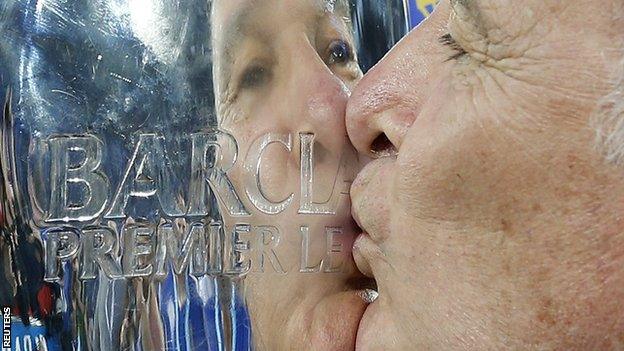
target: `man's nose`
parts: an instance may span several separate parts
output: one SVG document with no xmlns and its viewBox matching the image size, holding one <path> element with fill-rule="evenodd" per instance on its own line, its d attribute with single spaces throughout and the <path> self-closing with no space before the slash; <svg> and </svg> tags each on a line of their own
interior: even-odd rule
<svg viewBox="0 0 624 351">
<path fill-rule="evenodd" d="M 396 153 L 402 142 L 404 135 L 415 119 L 415 111 L 411 108 L 412 104 L 404 99 L 408 97 L 399 93 L 408 91 L 409 80 L 396 70 L 391 57 L 387 57 L 366 74 L 356 88 L 348 104 L 346 115 L 346 127 L 350 138 L 353 144 L 360 153 L 373 157 L 377 157 Z"/>
<path fill-rule="evenodd" d="M 373 157 L 378 157 L 398 152 L 408 130 L 414 122 L 434 83 L 432 78 L 440 75 L 442 69 L 440 64 L 444 62 L 443 49 L 437 40 L 447 31 L 447 20 L 449 12 L 448 3 L 442 2 L 440 6 L 430 18 L 413 31 L 393 48 L 380 62 L 367 73 L 352 93 L 346 112 L 346 127 L 351 141 L 360 153 Z"/>
</svg>

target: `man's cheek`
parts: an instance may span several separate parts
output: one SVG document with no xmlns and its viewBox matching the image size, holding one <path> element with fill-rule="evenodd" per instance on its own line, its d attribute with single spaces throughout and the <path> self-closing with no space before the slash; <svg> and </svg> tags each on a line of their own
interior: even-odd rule
<svg viewBox="0 0 624 351">
<path fill-rule="evenodd" d="M 369 305 L 363 318 L 360 322 L 360 326 L 357 337 L 356 350 L 362 350 L 366 351 L 373 350 L 380 350 L 395 349 L 400 350 L 407 349 L 411 349 L 413 345 L 409 347 L 405 344 L 407 340 L 406 336 L 414 333 L 412 332 L 403 335 L 397 334 L 401 331 L 400 324 L 406 323 L 405 311 L 409 309 L 405 300 L 392 300 L 387 297 L 380 296 L 373 305 Z M 388 344 L 388 339 L 392 340 L 392 345 Z"/>
<path fill-rule="evenodd" d="M 439 129 L 432 131 L 427 135 L 418 130 L 414 133 L 409 132 L 397 161 L 396 172 L 393 176 L 393 192 L 402 211 L 411 219 L 444 218 L 455 204 L 456 196 L 454 189 L 458 176 L 457 165 L 453 155 L 457 152 L 462 153 L 462 158 L 466 156 L 464 150 L 456 151 L 457 147 L 454 143 L 453 136 L 444 135 Z"/>
<path fill-rule="evenodd" d="M 438 101 L 431 101 L 434 106 L 425 108 L 419 118 L 410 129 L 401 148 L 397 164 L 395 193 L 399 202 L 410 217 L 425 220 L 460 222 L 473 217 L 470 211 L 478 211 L 483 202 L 491 203 L 492 188 L 499 182 L 495 173 L 499 171 L 496 160 L 510 142 L 501 139 L 501 135 L 497 131 L 498 123 L 485 123 L 477 114 L 471 101 L 463 101 L 462 95 L 446 95 Z M 443 99 L 455 103 L 443 103 Z"/>
<path fill-rule="evenodd" d="M 455 157 L 470 158 L 471 144 L 457 142 L 465 131 L 464 126 L 474 123 L 473 113 L 469 113 L 470 108 L 469 103 L 462 102 L 463 97 L 451 87 L 449 81 L 443 81 L 436 85 L 432 91 L 431 96 L 422 107 L 416 119 L 407 132 L 399 151 L 393 192 L 408 214 L 416 214 L 420 217 L 425 216 L 441 217 L 439 211 L 447 211 L 453 204 L 452 196 L 448 193 L 448 186 L 457 180 L 452 178 L 457 176 Z"/>
</svg>

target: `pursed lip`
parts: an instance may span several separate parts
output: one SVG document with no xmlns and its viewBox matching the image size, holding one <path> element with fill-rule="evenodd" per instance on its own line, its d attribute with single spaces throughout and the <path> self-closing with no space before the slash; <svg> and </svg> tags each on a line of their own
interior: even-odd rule
<svg viewBox="0 0 624 351">
<path fill-rule="evenodd" d="M 371 318 L 372 306 L 377 306 L 377 300 L 379 296 L 377 283 L 374 278 L 373 271 L 369 263 L 369 258 L 367 257 L 371 252 L 375 252 L 378 250 L 368 234 L 364 232 L 358 235 L 353 244 L 352 254 L 357 268 L 364 276 L 368 277 L 368 281 L 372 282 L 373 286 L 358 291 L 358 294 L 362 300 L 366 303 L 366 306 L 362 312 L 355 335 L 355 350 L 360 350 L 367 340 L 361 340 L 363 331 L 370 327 L 364 321 Z"/>
<path fill-rule="evenodd" d="M 383 243 L 387 234 L 386 225 L 381 224 L 380 220 L 388 218 L 388 199 L 383 196 L 386 195 L 389 183 L 386 182 L 393 169 L 392 165 L 396 159 L 396 154 L 374 159 L 361 169 L 351 186 L 351 215 L 360 230 L 353 243 L 352 256 L 358 270 L 366 277 L 375 284 L 375 288 L 360 290 L 359 295 L 366 303 L 366 307 L 363 312 L 358 327 L 356 338 L 356 344 L 362 346 L 363 340 L 358 341 L 362 333 L 367 334 L 366 330 L 370 327 L 370 320 L 375 319 L 376 312 L 379 308 L 379 290 L 376 279 L 376 274 L 385 264 L 385 256 L 382 251 Z M 369 322 L 362 325 L 363 320 L 368 320 Z"/>
<path fill-rule="evenodd" d="M 383 225 L 379 225 L 380 220 L 388 217 L 386 199 L 379 199 L 388 193 L 383 189 L 387 189 L 382 182 L 384 177 L 388 177 L 388 173 L 392 169 L 387 167 L 389 163 L 393 163 L 396 158 L 392 157 L 385 157 L 370 162 L 362 169 L 353 182 L 351 186 L 351 215 L 356 224 L 360 229 L 360 233 L 353 242 L 352 252 L 354 260 L 358 269 L 367 277 L 374 278 L 373 273 L 372 264 L 374 260 L 382 256 L 380 246 L 386 235 Z"/>
<path fill-rule="evenodd" d="M 390 185 L 389 180 L 393 175 L 394 165 L 397 157 L 389 156 L 373 160 L 363 167 L 353 182 L 350 189 L 351 201 L 351 215 L 357 225 L 377 244 L 381 243 L 387 235 L 388 223 L 384 220 L 389 218 L 389 203 L 387 198 L 390 194 L 389 187 Z"/>
</svg>

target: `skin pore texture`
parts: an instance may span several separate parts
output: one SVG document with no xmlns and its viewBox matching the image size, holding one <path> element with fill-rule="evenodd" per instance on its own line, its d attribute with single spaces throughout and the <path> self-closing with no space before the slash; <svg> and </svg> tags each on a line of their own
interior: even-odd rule
<svg viewBox="0 0 624 351">
<path fill-rule="evenodd" d="M 348 103 L 346 123 L 349 136 L 360 154 L 375 157 L 358 176 L 351 189 L 353 215 L 363 231 L 354 244 L 355 261 L 362 272 L 377 279 L 379 298 L 367 308 L 357 333 L 356 350 L 489 350 L 512 349 L 557 350 L 624 349 L 624 169 L 606 158 L 603 145 L 596 146 L 596 128 L 608 107 L 601 106 L 605 96 L 616 95 L 624 52 L 624 3 L 614 0 L 591 4 L 584 1 L 443 0 L 430 18 L 414 30 L 360 81 Z"/>
<path fill-rule="evenodd" d="M 253 226 L 275 226 L 280 230 L 279 244 L 274 248 L 281 267 L 285 273 L 281 273 L 269 256 L 265 257 L 264 272 L 258 272 L 260 258 L 252 255 L 253 270 L 244 278 L 244 295 L 251 318 L 254 350 L 350 350 L 354 348 L 356 331 L 366 304 L 358 293 L 358 274 L 351 256 L 351 248 L 357 233 L 350 212 L 349 187 L 360 167 L 354 150 L 348 140 L 344 119 L 349 91 L 362 76 L 354 52 L 354 45 L 346 12 L 337 4 L 333 7 L 320 0 L 217 0 L 213 4 L 217 105 L 220 128 L 232 134 L 238 142 L 239 159 L 228 175 L 253 217 L 242 220 Z M 300 214 L 301 184 L 300 133 L 314 133 L 314 166 L 313 201 L 319 204 L 337 196 L 336 215 L 320 215 Z M 248 164 L 245 157 L 255 150 L 254 143 L 268 133 L 290 137 L 290 151 L 281 143 L 272 143 L 263 151 L 259 180 L 264 198 L 277 204 L 293 195 L 291 202 L 284 211 L 276 214 L 264 214 L 256 208 L 246 193 L 256 163 Z M 322 258 L 324 263 L 312 273 L 301 273 L 302 241 L 300 226 L 309 227 L 309 267 L 316 267 Z M 333 238 L 343 249 L 328 259 L 326 231 L 338 227 L 342 232 Z M 242 221 L 235 218 L 224 218 L 227 227 Z M 338 272 L 324 271 L 339 267 Z M 259 249 L 254 241 L 252 249 Z"/>
</svg>

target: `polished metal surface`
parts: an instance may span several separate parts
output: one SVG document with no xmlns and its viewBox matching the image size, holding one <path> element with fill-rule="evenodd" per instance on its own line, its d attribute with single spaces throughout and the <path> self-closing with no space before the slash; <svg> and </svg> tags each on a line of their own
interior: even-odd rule
<svg viewBox="0 0 624 351">
<path fill-rule="evenodd" d="M 212 0 L 3 0 L 0 4 L 0 90 L 3 106 L 0 134 L 0 210 L 0 306 L 10 306 L 21 324 L 46 327 L 46 340 L 37 342 L 38 350 L 251 350 L 251 325 L 243 291 L 244 276 L 253 268 L 240 254 L 248 248 L 240 237 L 251 230 L 260 233 L 260 245 L 276 245 L 280 239 L 278 225 L 251 226 L 249 218 L 257 212 L 267 215 L 280 213 L 295 200 L 292 195 L 279 201 L 266 199 L 258 182 L 263 149 L 276 142 L 288 149 L 294 144 L 290 135 L 269 134 L 242 156 L 235 137 L 219 128 L 215 102 L 212 12 Z M 312 134 L 303 134 L 297 143 L 303 145 L 301 196 L 296 202 L 301 214 L 335 215 L 338 199 L 322 204 L 312 201 Z M 378 23 L 393 23 L 387 41 L 394 43 L 407 31 L 403 3 L 393 5 L 403 14 L 390 22 L 388 9 L 364 11 L 369 4 L 353 3 L 355 16 L 377 11 Z M 246 164 L 246 188 L 236 188 L 227 173 L 237 161 Z M 266 266 L 282 274 L 284 270 L 276 256 L 261 259 L 257 269 L 263 272 Z M 318 272 L 322 267 L 309 267 L 306 241 L 302 243 L 301 272 Z M 241 219 L 232 231 L 224 228 L 224 216 Z M 324 271 L 330 273 L 340 266 L 325 262 Z M 329 244 L 339 229 L 330 229 L 327 236 Z M 332 200 L 346 190 L 336 188 Z M 243 202 L 246 195 L 255 209 Z M 363 16 L 355 24 L 366 25 Z M 303 239 L 308 227 L 301 225 Z"/>
<path fill-rule="evenodd" d="M 28 322 L 28 314 L 48 324 L 52 348 L 106 350 L 126 349 L 149 350 L 230 350 L 235 338 L 249 344 L 249 334 L 241 335 L 232 320 L 246 317 L 237 293 L 238 280 L 215 274 L 189 274 L 170 274 L 172 270 L 183 273 L 185 261 L 168 264 L 166 247 L 176 251 L 175 245 L 163 245 L 153 254 L 144 242 L 159 224 L 172 236 L 174 226 L 218 230 L 219 214 L 210 197 L 198 198 L 194 215 L 179 218 L 188 199 L 183 189 L 195 186 L 180 170 L 189 169 L 192 162 L 187 156 L 192 147 L 206 146 L 219 135 L 207 131 L 215 124 L 211 53 L 210 1 L 72 1 L 66 0 L 44 1 L 11 0 L 0 3 L 2 85 L 6 97 L 2 131 L 3 207 L 6 221 L 2 231 L 2 249 L 3 264 L 2 305 L 14 305 L 9 296 L 16 296 L 20 316 Z M 52 301 L 52 311 L 41 310 L 39 293 L 45 285 Z M 158 256 L 153 265 L 143 265 L 141 260 L 150 255 Z M 126 252 L 121 259 L 109 253 L 121 246 Z M 138 166 L 143 179 L 136 179 Z"/>
</svg>

